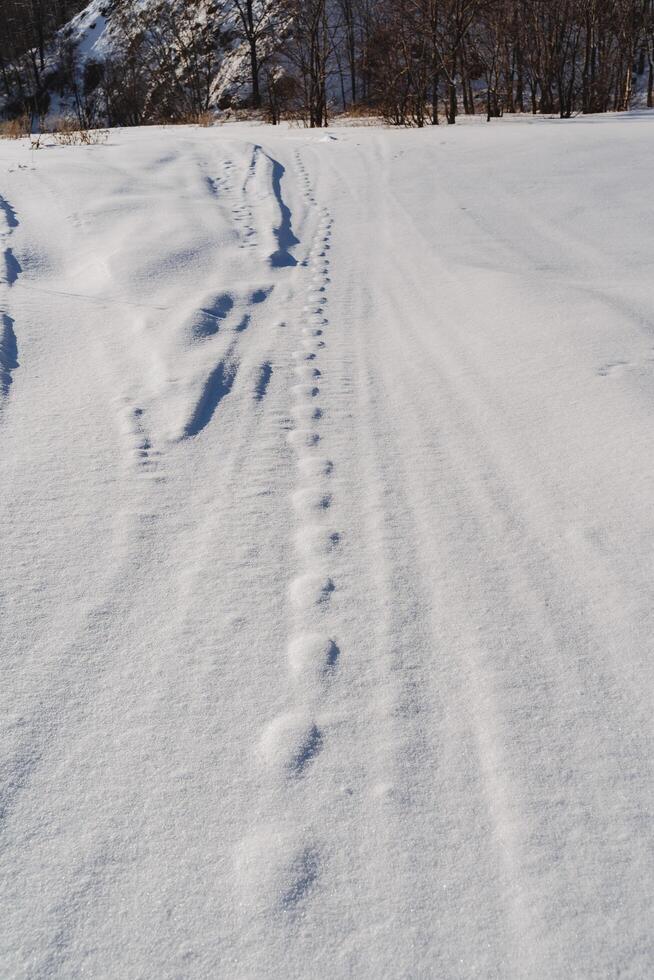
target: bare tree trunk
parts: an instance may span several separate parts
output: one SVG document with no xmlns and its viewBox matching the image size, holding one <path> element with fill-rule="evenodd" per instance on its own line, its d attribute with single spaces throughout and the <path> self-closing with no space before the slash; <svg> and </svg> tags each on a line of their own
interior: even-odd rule
<svg viewBox="0 0 654 980">
<path fill-rule="evenodd" d="M 449 125 L 455 125 L 457 113 L 457 100 L 456 77 L 457 55 L 455 50 L 452 54 L 450 74 L 448 81 L 448 100 L 447 121 Z"/>
</svg>

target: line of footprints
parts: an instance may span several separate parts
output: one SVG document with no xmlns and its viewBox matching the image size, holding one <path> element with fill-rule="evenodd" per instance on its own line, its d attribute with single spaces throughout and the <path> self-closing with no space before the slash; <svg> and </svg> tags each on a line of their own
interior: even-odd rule
<svg viewBox="0 0 654 980">
<path fill-rule="evenodd" d="M 249 164 L 243 184 L 241 185 L 239 197 L 234 199 L 235 192 L 234 181 L 236 173 L 235 165 L 231 159 L 225 160 L 222 164 L 220 177 L 207 176 L 207 183 L 211 192 L 214 197 L 227 200 L 232 197 L 231 214 L 241 241 L 239 248 L 257 248 L 257 238 L 253 211 L 248 199 L 248 185 L 254 176 L 256 168 L 256 154 Z"/>
<path fill-rule="evenodd" d="M 333 498 L 330 485 L 334 464 L 321 453 L 321 425 L 324 415 L 321 399 L 321 355 L 326 348 L 325 333 L 329 322 L 326 310 L 330 244 L 333 222 L 327 209 L 321 208 L 317 235 L 306 263 L 311 273 L 302 319 L 300 346 L 294 353 L 296 382 L 293 387 L 295 425 L 288 437 L 295 454 L 299 477 L 292 501 L 298 520 L 296 544 L 300 573 L 290 584 L 289 597 L 293 608 L 295 631 L 287 650 L 288 668 L 294 683 L 298 708 L 276 717 L 263 733 L 260 746 L 264 760 L 291 782 L 307 778 L 325 744 L 326 735 L 319 717 L 321 698 L 338 668 L 341 651 L 327 629 L 330 604 L 337 585 L 330 573 L 330 558 L 340 542 L 340 535 L 328 521 Z M 280 902 L 283 912 L 293 912 L 307 896 L 319 876 L 320 856 L 317 849 L 305 842 L 289 863 L 281 885 Z M 315 197 L 301 159 L 296 155 L 306 203 L 316 207 Z"/>
<path fill-rule="evenodd" d="M 232 214 L 241 234 L 241 248 L 257 248 L 258 246 L 254 215 L 249 199 L 249 185 L 255 175 L 257 158 L 256 152 L 250 162 L 245 179 L 241 188 L 241 193 L 238 200 L 233 204 Z M 232 191 L 231 184 L 228 191 Z"/>
</svg>

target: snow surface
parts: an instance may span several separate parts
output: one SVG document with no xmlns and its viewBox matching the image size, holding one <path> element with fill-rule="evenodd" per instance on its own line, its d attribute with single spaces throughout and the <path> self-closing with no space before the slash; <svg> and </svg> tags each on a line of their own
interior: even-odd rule
<svg viewBox="0 0 654 980">
<path fill-rule="evenodd" d="M 0 142 L 0 351 L 1 893 L 1 977 L 246 978 L 650 977 L 654 973 L 652 859 L 652 639 L 654 631 L 654 314 L 651 204 L 654 117 L 635 115 L 560 122 L 541 120 L 412 132 L 348 128 L 321 133 L 242 126 L 114 131 L 107 146 L 51 148 L 30 154 L 25 143 Z"/>
</svg>

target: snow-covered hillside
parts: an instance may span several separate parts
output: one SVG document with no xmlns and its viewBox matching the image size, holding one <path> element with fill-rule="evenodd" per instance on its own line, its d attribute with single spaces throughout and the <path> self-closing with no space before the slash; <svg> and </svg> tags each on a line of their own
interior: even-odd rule
<svg viewBox="0 0 654 980">
<path fill-rule="evenodd" d="M 106 0 L 92 0 L 81 13 L 62 29 L 61 33 L 75 45 L 80 59 L 84 62 L 90 59 L 100 60 L 111 53 L 111 39 L 107 28 L 108 24 L 106 14 L 110 5 Z"/>
<path fill-rule="evenodd" d="M 81 75 L 86 64 L 122 58 L 125 40 L 121 24 L 121 15 L 128 11 L 140 11 L 144 18 L 143 26 L 161 28 L 161 22 L 157 20 L 162 0 L 142 0 L 137 4 L 120 0 L 92 0 L 85 9 L 59 32 L 59 41 L 64 38 L 73 44 Z M 211 81 L 211 103 L 215 108 L 227 95 L 237 104 L 251 96 L 250 67 L 247 46 L 240 35 L 241 25 L 235 8 L 227 5 L 214 20 L 225 40 L 225 46 L 216 52 L 215 69 Z M 195 19 L 201 24 L 211 19 L 211 12 L 216 6 L 213 0 L 198 0 Z M 186 0 L 170 0 L 165 6 L 167 14 L 179 17 Z M 185 40 L 190 43 L 191 38 L 170 38 L 169 58 L 178 57 L 180 44 Z M 134 33 L 138 25 L 128 21 Z M 272 13 L 267 19 L 272 23 L 274 19 Z M 265 41 L 261 50 L 265 52 Z"/>
<path fill-rule="evenodd" d="M 654 512 L 654 310 L 650 200 L 654 118 L 634 114 L 572 121 L 518 121 L 425 132 L 348 128 L 319 132 L 239 126 L 114 131 L 106 146 L 56 147 L 31 154 L 24 143 L 0 142 L 0 318 L 0 657 L 1 973 L 2 977 L 293 978 L 647 977 L 652 975 L 652 680 Z"/>
</svg>

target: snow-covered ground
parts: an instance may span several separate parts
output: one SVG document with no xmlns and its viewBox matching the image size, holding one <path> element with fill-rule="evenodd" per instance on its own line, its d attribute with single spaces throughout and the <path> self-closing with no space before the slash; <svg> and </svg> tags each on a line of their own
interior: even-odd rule
<svg viewBox="0 0 654 980">
<path fill-rule="evenodd" d="M 652 186 L 654 116 L 635 115 L 563 122 L 540 120 L 406 132 L 349 128 L 324 133 L 242 126 L 114 131 L 107 146 L 53 148 L 31 153 L 24 144 L 0 142 L 0 627 L 1 631 L 0 972 L 3 978 L 489 978 L 652 977 L 653 937 L 654 333 Z"/>
</svg>

